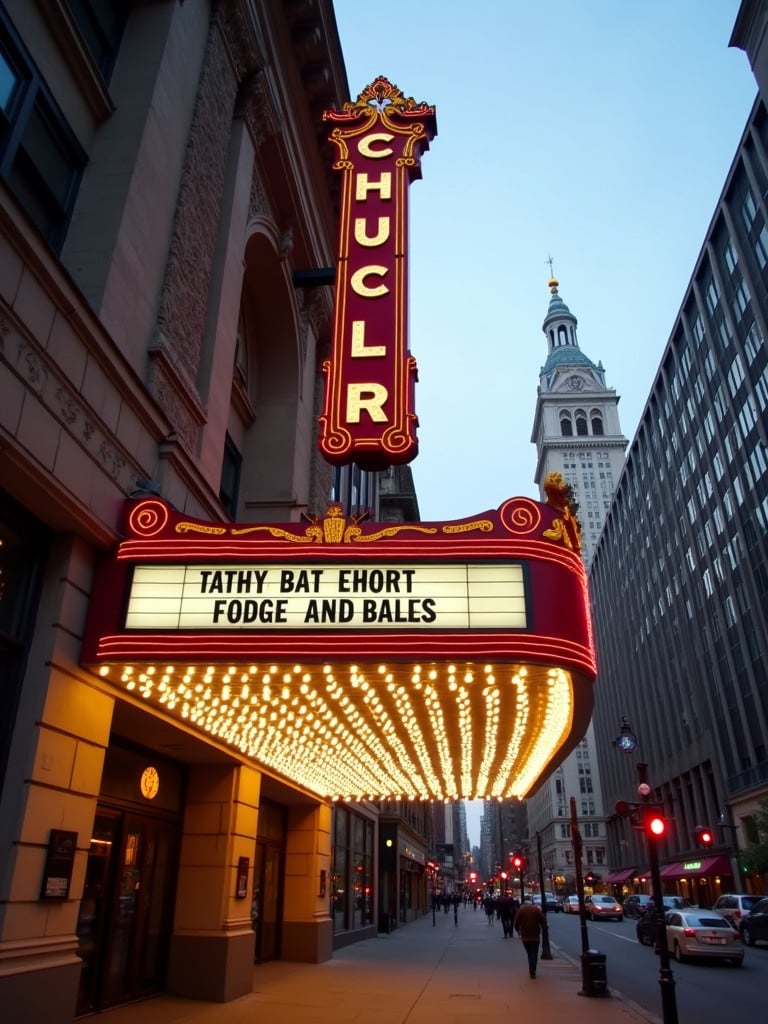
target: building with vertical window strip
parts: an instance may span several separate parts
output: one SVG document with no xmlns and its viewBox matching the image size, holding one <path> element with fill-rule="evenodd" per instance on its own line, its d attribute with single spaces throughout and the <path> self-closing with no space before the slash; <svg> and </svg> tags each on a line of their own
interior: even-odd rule
<svg viewBox="0 0 768 1024">
<path fill-rule="evenodd" d="M 655 796 L 662 801 L 669 823 L 661 850 L 664 885 L 702 905 L 711 905 L 721 892 L 763 887 L 742 851 L 755 839 L 754 812 L 768 796 L 768 377 L 768 121 L 763 80 L 688 285 L 591 564 L 590 578 L 600 675 L 594 722 L 606 803 L 636 799 L 636 760 L 647 762 Z M 623 870 L 630 888 L 642 888 L 648 865 L 641 835 L 621 817 L 609 821 L 610 860 Z M 766 4 L 744 3 L 731 42 L 748 48 L 766 27 Z M 620 753 L 613 745 L 625 716 L 640 742 L 635 756 Z M 715 843 L 705 854 L 695 844 L 694 831 L 699 824 L 712 827 Z M 760 68 L 760 55 L 749 50 L 753 67 Z"/>
</svg>

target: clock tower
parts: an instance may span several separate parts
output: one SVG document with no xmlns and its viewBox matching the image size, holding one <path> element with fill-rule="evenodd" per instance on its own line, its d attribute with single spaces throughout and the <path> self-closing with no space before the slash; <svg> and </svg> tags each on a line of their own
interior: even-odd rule
<svg viewBox="0 0 768 1024">
<path fill-rule="evenodd" d="M 576 319 L 558 293 L 558 280 L 550 278 L 551 299 L 542 327 L 547 340 L 547 360 L 541 369 L 532 437 L 537 449 L 535 480 L 544 501 L 544 481 L 549 472 L 559 472 L 572 489 L 581 526 L 582 556 L 588 567 L 624 463 L 627 440 L 620 431 L 617 393 L 606 386 L 603 364 L 595 364 L 579 349 Z M 612 867 L 607 858 L 606 820 L 593 726 L 591 722 L 581 743 L 526 802 L 529 836 L 538 833 L 545 837 L 542 852 L 544 870 L 557 894 L 573 891 L 575 867 L 568 825 L 570 796 L 574 796 L 583 833 L 584 878 L 587 889 L 614 893 Z"/>
<path fill-rule="evenodd" d="M 549 282 L 551 297 L 543 328 L 547 343 L 547 359 L 541 370 L 533 429 L 531 439 L 537 446 L 537 460 L 534 480 L 544 501 L 544 481 L 549 472 L 559 472 L 571 487 L 579 507 L 578 515 L 582 530 L 582 556 L 588 567 L 624 461 L 624 454 L 628 441 L 621 433 L 616 392 L 606 386 L 602 363 L 594 364 L 579 348 L 577 336 L 577 319 L 559 295 L 557 280 L 553 277 Z"/>
</svg>

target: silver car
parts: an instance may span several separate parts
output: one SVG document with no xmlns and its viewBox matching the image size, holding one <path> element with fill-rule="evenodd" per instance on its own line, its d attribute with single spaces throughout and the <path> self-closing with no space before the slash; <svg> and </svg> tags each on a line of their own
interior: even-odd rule
<svg viewBox="0 0 768 1024">
<path fill-rule="evenodd" d="M 735 966 L 742 966 L 744 953 L 740 935 L 727 920 L 711 911 L 674 911 L 666 913 L 666 931 L 667 945 L 670 952 L 679 962 L 687 958 L 727 959 Z"/>
</svg>

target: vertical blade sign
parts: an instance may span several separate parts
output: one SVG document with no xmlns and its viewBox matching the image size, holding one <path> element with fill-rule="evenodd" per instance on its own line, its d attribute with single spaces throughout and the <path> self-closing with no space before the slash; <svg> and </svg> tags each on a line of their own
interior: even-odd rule
<svg viewBox="0 0 768 1024">
<path fill-rule="evenodd" d="M 420 158 L 437 132 L 434 108 L 407 98 L 382 76 L 362 91 L 356 102 L 344 104 L 344 111 L 326 111 L 322 117 L 333 125 L 329 138 L 339 149 L 334 169 L 343 172 L 333 334 L 331 358 L 322 364 L 326 379 L 324 410 L 320 418 L 320 450 L 328 462 L 337 465 L 354 463 L 369 471 L 412 461 L 418 450 L 414 404 L 416 361 L 410 354 L 407 336 L 407 198 L 409 182 L 420 176 Z"/>
</svg>

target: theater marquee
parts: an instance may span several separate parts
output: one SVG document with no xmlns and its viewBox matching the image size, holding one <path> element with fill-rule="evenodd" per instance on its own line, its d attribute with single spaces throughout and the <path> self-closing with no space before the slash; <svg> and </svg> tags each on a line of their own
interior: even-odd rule
<svg viewBox="0 0 768 1024">
<path fill-rule="evenodd" d="M 407 335 L 408 185 L 420 175 L 420 159 L 436 132 L 435 109 L 406 97 L 385 78 L 379 78 L 362 92 L 355 103 L 346 103 L 343 112 L 326 111 L 323 118 L 334 126 L 329 137 L 340 153 L 333 167 L 342 172 L 342 196 L 335 290 L 335 314 L 331 358 L 325 362 L 326 388 L 324 410 L 320 420 L 320 450 L 329 462 L 338 465 L 354 462 L 368 470 L 411 461 L 418 452 L 415 406 L 416 361 L 410 354 Z"/>
<path fill-rule="evenodd" d="M 125 623 L 126 629 L 267 629 L 364 628 L 385 629 L 406 626 L 444 630 L 480 628 L 526 629 L 523 569 L 520 564 L 497 565 L 456 563 L 436 565 L 339 565 L 195 566 L 137 566 L 133 573 Z"/>
<path fill-rule="evenodd" d="M 595 669 L 584 567 L 572 541 L 574 525 L 564 508 L 515 497 L 496 510 L 453 522 L 386 524 L 345 517 L 339 505 L 305 524 L 221 524 L 181 515 L 156 498 L 127 504 L 123 541 L 96 574 L 82 663 L 99 675 L 107 691 L 228 749 L 235 755 L 291 780 L 323 798 L 420 799 L 523 798 L 580 741 L 590 720 Z"/>
</svg>

